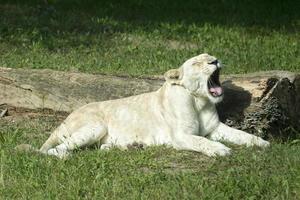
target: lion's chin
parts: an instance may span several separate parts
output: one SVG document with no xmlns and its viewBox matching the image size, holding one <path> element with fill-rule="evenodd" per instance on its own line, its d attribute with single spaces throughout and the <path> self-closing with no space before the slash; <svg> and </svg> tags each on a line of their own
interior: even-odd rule
<svg viewBox="0 0 300 200">
<path fill-rule="evenodd" d="M 216 97 L 212 96 L 210 93 L 206 96 L 208 96 L 208 100 L 209 99 L 211 103 L 215 104 L 220 103 L 223 99 L 224 95 L 223 95 Z"/>
</svg>

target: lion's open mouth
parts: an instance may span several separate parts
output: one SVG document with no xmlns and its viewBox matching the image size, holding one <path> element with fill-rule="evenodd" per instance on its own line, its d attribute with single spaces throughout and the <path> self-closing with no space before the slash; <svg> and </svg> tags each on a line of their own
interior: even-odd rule
<svg viewBox="0 0 300 200">
<path fill-rule="evenodd" d="M 221 84 L 219 79 L 220 69 L 216 69 L 213 73 L 209 78 L 208 83 L 208 90 L 210 94 L 214 97 L 218 97 L 223 95 L 223 90 L 221 86 Z"/>
</svg>

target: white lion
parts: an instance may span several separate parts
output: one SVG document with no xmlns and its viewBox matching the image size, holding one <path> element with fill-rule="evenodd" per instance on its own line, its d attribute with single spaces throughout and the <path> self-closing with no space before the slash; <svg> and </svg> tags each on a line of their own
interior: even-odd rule
<svg viewBox="0 0 300 200">
<path fill-rule="evenodd" d="M 54 155 L 60 158 L 67 156 L 71 151 L 77 148 L 98 143 L 101 145 L 101 149 L 107 149 L 114 146 L 122 148 L 126 148 L 130 145 L 136 143 L 146 145 L 168 145 L 180 150 L 187 150 L 201 152 L 209 156 L 224 156 L 230 154 L 230 149 L 218 141 L 225 141 L 240 145 L 250 146 L 254 145 L 265 147 L 270 144 L 261 138 L 230 127 L 220 122 L 216 111 L 215 104 L 221 101 L 223 97 L 223 91 L 219 79 L 219 74 L 221 65 L 216 58 L 207 54 L 202 54 L 188 60 L 178 69 L 171 69 L 164 74 L 166 81 L 162 87 L 156 91 L 126 98 L 101 102 L 97 102 L 88 104 L 71 113 L 63 123 L 56 129 L 38 151 L 48 155 Z"/>
</svg>

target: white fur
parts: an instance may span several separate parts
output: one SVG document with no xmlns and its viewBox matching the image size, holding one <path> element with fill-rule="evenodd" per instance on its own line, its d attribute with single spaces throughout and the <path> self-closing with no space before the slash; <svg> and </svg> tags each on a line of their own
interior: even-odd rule
<svg viewBox="0 0 300 200">
<path fill-rule="evenodd" d="M 173 69 L 165 73 L 166 83 L 157 91 L 121 99 L 87 104 L 69 115 L 65 121 L 56 129 L 40 149 L 42 153 L 63 158 L 76 148 L 97 143 L 101 143 L 101 149 L 107 149 L 113 146 L 124 148 L 134 143 L 139 143 L 145 145 L 159 145 L 166 144 L 178 149 L 201 152 L 209 156 L 213 156 L 218 155 L 222 156 L 230 154 L 230 149 L 218 141 L 223 140 L 237 144 L 265 146 L 269 146 L 269 143 L 256 136 L 231 128 L 220 122 L 216 111 L 215 104 L 221 101 L 224 96 L 214 97 L 208 92 L 207 82 L 211 74 L 218 68 L 220 68 L 220 64 L 214 65 L 208 64 L 217 59 L 207 54 L 202 54 L 186 61 L 179 69 Z"/>
</svg>

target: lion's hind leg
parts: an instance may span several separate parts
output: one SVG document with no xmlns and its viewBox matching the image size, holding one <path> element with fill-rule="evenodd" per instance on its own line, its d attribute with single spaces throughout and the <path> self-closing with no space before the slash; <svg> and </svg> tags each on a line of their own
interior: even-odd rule
<svg viewBox="0 0 300 200">
<path fill-rule="evenodd" d="M 94 123 L 90 123 L 83 126 L 71 134 L 67 137 L 59 138 L 62 142 L 53 148 L 51 148 L 45 153 L 47 154 L 56 156 L 60 158 L 63 158 L 69 155 L 69 153 L 75 149 L 82 147 L 87 146 L 94 144 L 98 142 L 106 135 L 107 131 L 106 127 L 100 124 Z"/>
</svg>

